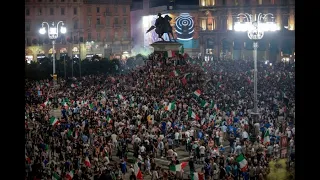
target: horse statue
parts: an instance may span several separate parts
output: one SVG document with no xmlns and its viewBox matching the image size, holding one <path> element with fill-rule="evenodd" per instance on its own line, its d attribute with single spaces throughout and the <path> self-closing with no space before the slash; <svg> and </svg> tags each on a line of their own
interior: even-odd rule
<svg viewBox="0 0 320 180">
<path fill-rule="evenodd" d="M 162 36 L 165 34 L 163 33 L 167 33 L 169 38 L 169 41 L 171 41 L 170 34 L 172 38 L 175 42 L 174 36 L 172 30 L 172 26 L 171 28 L 170 22 L 172 19 L 171 17 L 167 15 L 164 17 L 161 16 L 161 13 L 158 13 L 158 17 L 155 22 L 155 25 L 151 26 L 146 33 L 148 33 L 152 30 L 155 29 L 155 31 L 158 35 L 158 38 L 162 39 L 162 41 L 165 41 Z"/>
</svg>

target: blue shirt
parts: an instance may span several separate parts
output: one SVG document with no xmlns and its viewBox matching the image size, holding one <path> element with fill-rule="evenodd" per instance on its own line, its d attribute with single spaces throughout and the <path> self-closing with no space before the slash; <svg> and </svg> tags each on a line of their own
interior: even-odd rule
<svg viewBox="0 0 320 180">
<path fill-rule="evenodd" d="M 122 173 L 126 173 L 126 162 L 122 162 L 121 165 L 121 169 Z"/>
</svg>

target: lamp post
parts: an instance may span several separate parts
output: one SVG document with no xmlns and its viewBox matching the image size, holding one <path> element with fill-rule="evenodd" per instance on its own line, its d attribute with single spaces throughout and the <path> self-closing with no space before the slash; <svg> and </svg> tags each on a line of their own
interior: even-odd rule
<svg viewBox="0 0 320 180">
<path fill-rule="evenodd" d="M 48 22 L 42 22 L 42 26 L 39 31 L 40 34 L 44 35 L 46 32 L 45 24 L 46 25 L 47 25 L 48 32 L 48 36 L 51 41 L 52 39 L 52 46 L 53 64 L 53 82 L 55 87 L 57 84 L 57 77 L 55 67 L 55 40 L 58 38 L 59 34 L 59 24 L 60 26 L 60 32 L 63 34 L 67 33 L 66 32 L 66 27 L 64 27 L 64 25 L 63 21 L 60 21 L 55 25 L 54 21 L 51 26 L 50 26 Z"/>
<path fill-rule="evenodd" d="M 279 30 L 279 29 L 274 21 L 274 17 L 273 14 L 269 13 L 265 14 L 260 13 L 257 15 L 253 15 L 246 13 L 240 13 L 237 18 L 240 20 L 236 23 L 235 21 L 234 30 L 237 31 L 247 32 L 249 39 L 253 40 L 253 48 L 254 70 L 254 104 L 253 113 L 252 113 L 254 121 L 252 124 L 257 123 L 258 121 L 259 114 L 258 110 L 257 89 L 257 84 L 258 80 L 257 73 L 257 57 L 258 41 L 262 39 L 264 35 L 264 32 L 269 31 L 274 31 Z M 253 133 L 253 138 L 254 140 L 258 132 L 255 129 Z M 240 21 L 243 20 L 242 22 Z"/>
</svg>

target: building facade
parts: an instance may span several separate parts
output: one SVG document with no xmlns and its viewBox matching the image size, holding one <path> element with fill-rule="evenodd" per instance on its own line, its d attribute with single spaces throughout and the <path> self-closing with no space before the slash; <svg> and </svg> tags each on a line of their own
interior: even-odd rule
<svg viewBox="0 0 320 180">
<path fill-rule="evenodd" d="M 56 58 L 59 59 L 64 54 L 71 56 L 79 55 L 81 59 L 95 55 L 110 58 L 122 58 L 124 52 L 130 52 L 131 48 L 130 10 L 131 0 L 50 0 L 25 0 L 25 36 L 26 58 L 34 60 L 46 56 L 51 58 L 52 52 L 52 45 L 47 35 L 40 35 L 39 32 L 42 22 L 46 21 L 50 24 L 53 22 L 63 21 L 67 29 L 67 33 L 63 35 L 61 34 L 56 41 Z"/>
<path fill-rule="evenodd" d="M 172 24 L 174 35 L 184 46 L 185 51 L 191 55 L 195 56 L 197 55 L 209 60 L 212 59 L 252 59 L 252 43 L 245 33 L 235 32 L 233 27 L 239 13 L 248 13 L 252 14 L 265 13 L 272 13 L 280 30 L 272 33 L 266 32 L 264 38 L 259 41 L 258 56 L 258 60 L 278 61 L 289 57 L 294 59 L 295 27 L 295 4 L 294 0 L 199 0 L 198 5 L 183 5 L 183 1 L 175 0 L 171 0 L 163 1 L 162 4 L 155 4 L 153 0 L 143 0 L 143 2 L 138 3 L 132 8 L 131 15 L 131 19 L 132 23 L 131 28 L 134 39 L 133 46 L 144 46 L 144 49 L 149 44 L 159 39 L 152 38 L 139 28 L 145 26 L 149 28 L 152 24 L 145 23 L 145 20 L 150 21 L 156 17 L 157 13 L 168 14 L 173 17 Z M 186 25 L 180 25 L 183 21 Z"/>
<path fill-rule="evenodd" d="M 258 60 L 278 61 L 289 57 L 294 59 L 295 53 L 294 49 L 295 45 L 295 0 L 199 0 L 200 42 L 200 48 L 201 54 L 207 58 L 213 57 L 223 59 L 252 59 L 252 41 L 248 38 L 246 33 L 234 32 L 234 22 L 237 21 L 237 15 L 240 13 L 248 13 L 254 15 L 260 13 L 273 13 L 275 20 L 280 31 L 274 32 L 266 32 L 262 40 L 259 41 L 258 56 Z"/>
</svg>

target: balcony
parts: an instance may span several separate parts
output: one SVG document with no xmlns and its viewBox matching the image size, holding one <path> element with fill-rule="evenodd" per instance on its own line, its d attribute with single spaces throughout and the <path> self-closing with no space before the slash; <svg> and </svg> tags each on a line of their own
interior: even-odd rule
<svg viewBox="0 0 320 180">
<path fill-rule="evenodd" d="M 112 13 L 110 12 L 104 12 L 104 16 L 112 16 Z"/>
<path fill-rule="evenodd" d="M 102 24 L 96 24 L 96 29 L 103 29 L 104 27 L 104 25 Z"/>
<path fill-rule="evenodd" d="M 113 26 L 115 28 L 120 28 L 121 26 L 121 24 L 119 23 L 114 23 Z"/>
</svg>

